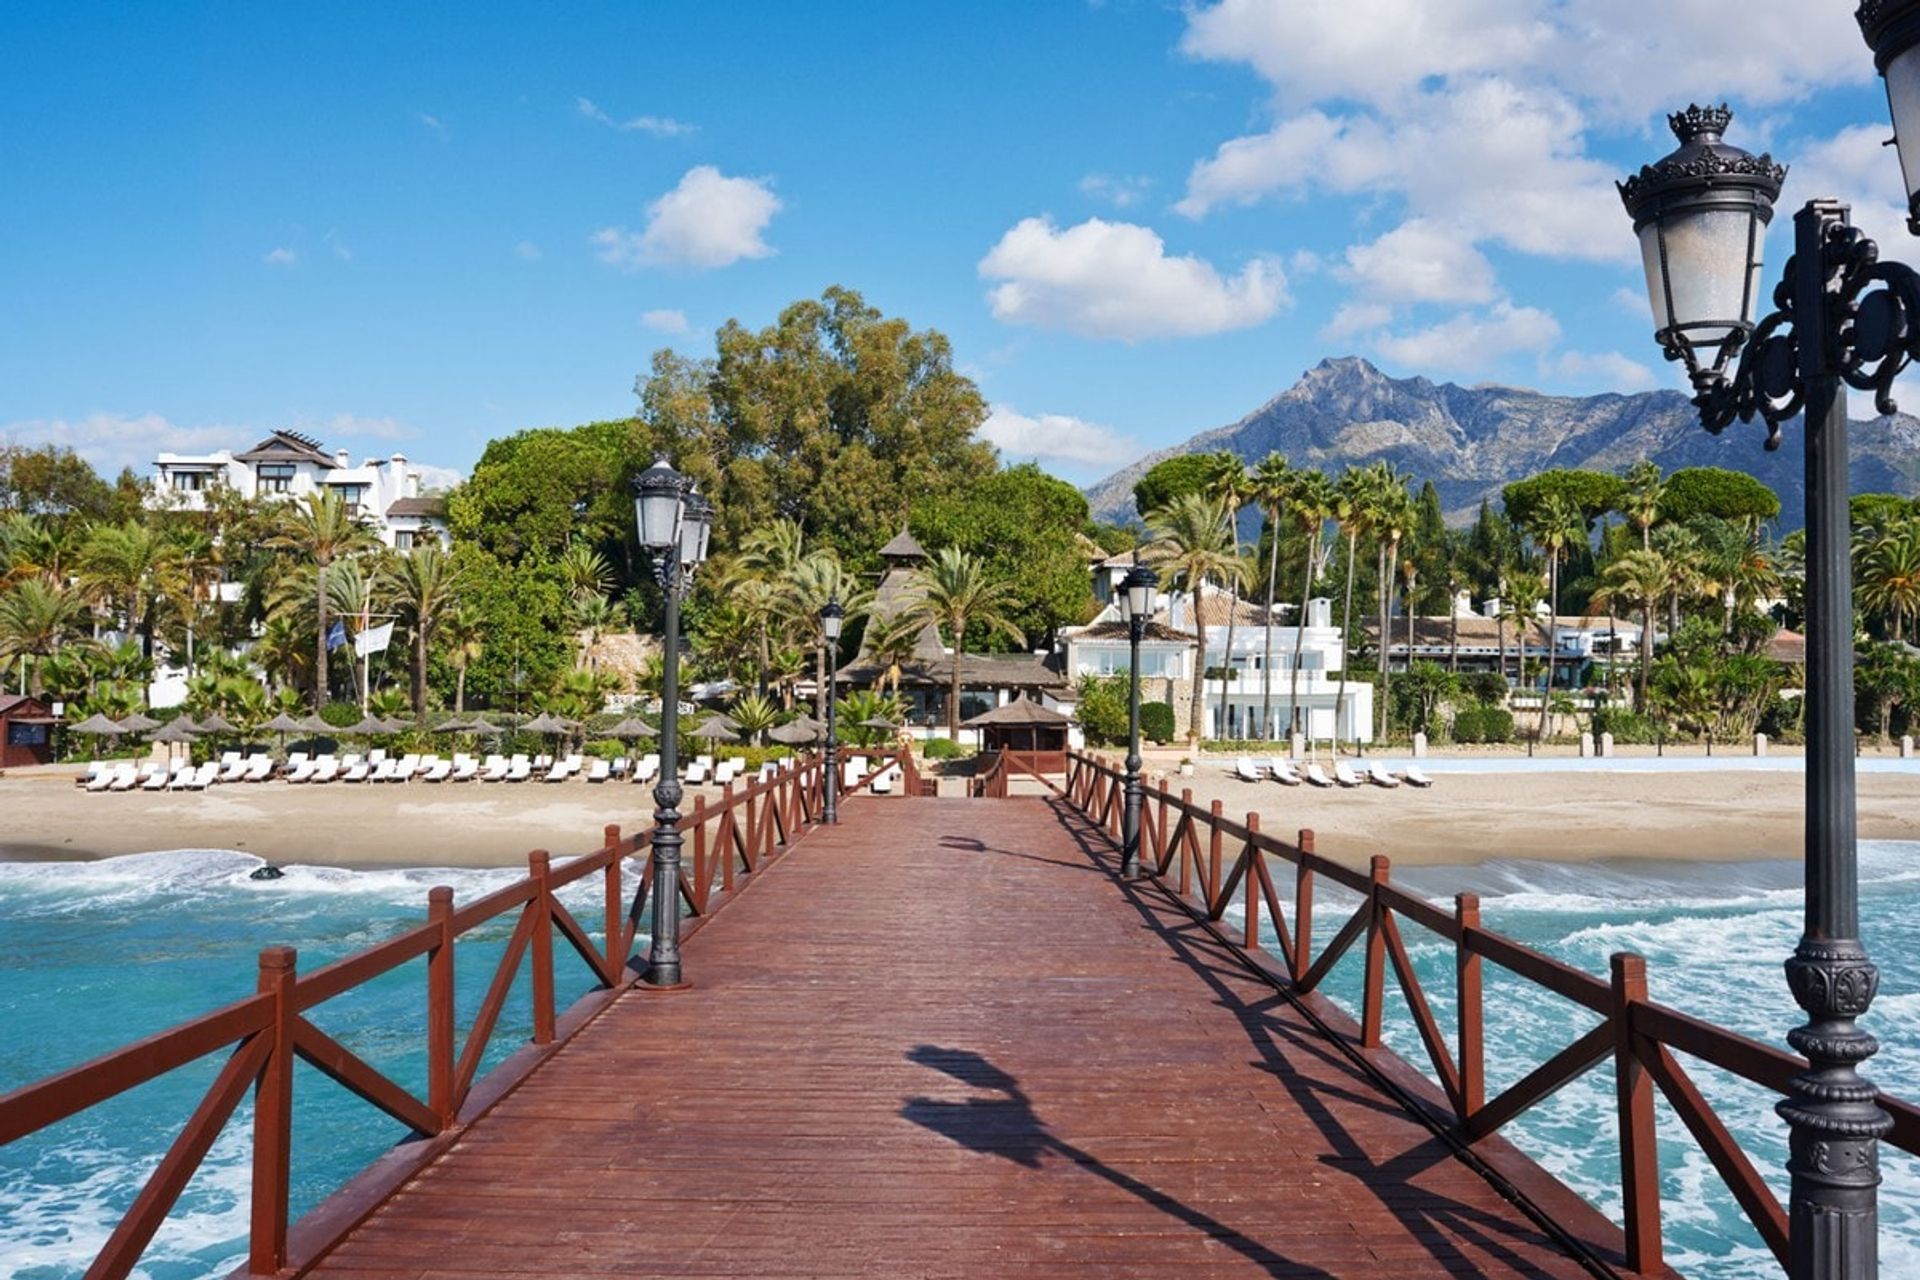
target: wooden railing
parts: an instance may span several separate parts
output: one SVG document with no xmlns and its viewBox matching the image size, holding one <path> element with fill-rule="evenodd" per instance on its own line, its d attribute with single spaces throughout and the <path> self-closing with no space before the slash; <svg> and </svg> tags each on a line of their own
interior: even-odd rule
<svg viewBox="0 0 1920 1280">
<path fill-rule="evenodd" d="M 1438 1118 L 1453 1138 L 1469 1148 L 1590 1070 L 1612 1059 L 1616 1083 L 1625 1261 L 1632 1271 L 1658 1275 L 1665 1269 L 1653 1090 L 1663 1094 L 1784 1270 L 1787 1264 L 1788 1220 L 1776 1196 L 1675 1055 L 1683 1055 L 1784 1095 L 1805 1060 L 1648 999 L 1645 959 L 1632 953 L 1614 954 L 1608 979 L 1585 973 L 1482 926 L 1477 895 L 1457 894 L 1451 912 L 1392 884 L 1389 858 L 1375 855 L 1365 873 L 1316 854 L 1312 830 L 1302 830 L 1292 844 L 1262 832 L 1257 812 L 1237 822 L 1224 817 L 1220 800 L 1202 809 L 1186 789 L 1174 798 L 1163 780 L 1147 793 L 1141 817 L 1141 858 L 1145 872 L 1282 991 L 1308 1004 L 1326 1000 L 1319 986 L 1355 944 L 1365 948 L 1358 1024 L 1329 1029 L 1366 1059 L 1397 1061 L 1382 1041 L 1387 973 L 1392 971 L 1431 1068 L 1423 1095 L 1410 1099 Z M 1493 1098 L 1488 1099 L 1482 969 L 1488 961 L 1598 1017 L 1598 1023 Z M 1411 963 L 1398 921 L 1404 920 L 1453 943 L 1457 1026 L 1450 1046 Z M 1118 844 L 1121 833 L 1124 773 L 1111 762 L 1072 751 L 1066 798 Z M 1316 880 L 1325 879 L 1360 895 L 1361 902 L 1317 955 L 1312 944 Z M 1895 1120 L 1887 1145 L 1920 1155 L 1920 1106 L 1883 1094 L 1879 1103 Z M 1272 861 L 1288 864 L 1293 881 L 1291 917 L 1283 912 Z M 1242 916 L 1235 937 L 1219 924 L 1236 901 Z M 1263 910 L 1277 944 L 1270 950 L 1260 938 Z"/>
<path fill-rule="evenodd" d="M 272 946 L 260 952 L 256 994 L 0 1097 L 0 1146 L 16 1141 L 207 1056 L 231 1048 L 226 1063 L 85 1274 L 92 1280 L 128 1276 L 246 1093 L 255 1090 L 248 1274 L 265 1276 L 303 1267 L 320 1256 L 631 984 L 629 961 L 642 908 L 630 915 L 621 876 L 625 859 L 651 849 L 651 831 L 629 837 L 610 824 L 599 849 L 556 866 L 545 849 L 529 853 L 527 878 L 461 906 L 445 886 L 429 890 L 425 923 L 305 974 L 297 973 L 294 949 Z M 678 824 L 692 848 L 678 885 L 688 913 L 683 936 L 689 935 L 821 818 L 822 768 L 815 756 L 768 779 L 728 785 L 711 805 L 701 796 Z M 359 1175 L 294 1225 L 289 1220 L 294 1059 L 303 1060 L 408 1128 L 415 1137 Z M 313 1024 L 309 1011 L 422 956 L 426 958 L 427 1097 L 418 1097 Z M 454 989 L 457 940 L 479 926 L 517 911 L 517 920 L 464 1042 L 456 1035 Z M 530 953 L 532 1040 L 482 1077 L 480 1070 L 509 994 Z M 556 1007 L 553 941 L 556 932 L 584 962 L 595 985 L 563 1012 Z M 603 945 L 599 946 L 555 894 L 596 874 L 603 879 Z M 912 778 L 910 753 L 881 757 L 849 796 L 895 765 Z M 641 873 L 640 902 L 653 890 L 650 859 Z"/>
</svg>

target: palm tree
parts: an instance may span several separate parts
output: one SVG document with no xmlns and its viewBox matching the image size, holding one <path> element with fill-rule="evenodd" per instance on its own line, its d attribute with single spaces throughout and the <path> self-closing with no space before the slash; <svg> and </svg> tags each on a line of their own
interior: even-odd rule
<svg viewBox="0 0 1920 1280">
<path fill-rule="evenodd" d="M 1885 613 L 1889 619 L 1891 640 L 1898 642 L 1903 638 L 1903 619 L 1909 614 L 1920 614 L 1920 519 L 1911 519 L 1893 525 L 1878 536 L 1856 541 L 1855 553 L 1861 603 L 1869 608 Z"/>
<path fill-rule="evenodd" d="M 0 595 L 0 654 L 9 662 L 16 658 L 46 658 L 58 652 L 62 643 L 78 631 L 85 612 L 85 602 L 55 582 L 37 576 L 21 579 Z M 28 690 L 38 695 L 42 688 L 41 672 L 37 665 L 30 670 Z"/>
<path fill-rule="evenodd" d="M 613 570 L 599 550 L 582 541 L 574 540 L 568 544 L 558 561 L 558 566 L 570 596 L 575 599 L 605 594 L 614 582 Z"/>
<path fill-rule="evenodd" d="M 84 590 L 102 603 L 120 612 L 130 633 L 137 633 L 147 660 L 153 657 L 153 604 L 161 589 L 161 577 L 171 563 L 171 548 L 148 527 L 130 519 L 118 525 L 98 525 L 91 530 L 81 548 L 79 580 Z"/>
<path fill-rule="evenodd" d="M 1671 579 L 1671 568 L 1659 552 L 1649 549 L 1628 551 L 1618 557 L 1604 570 L 1602 584 L 1593 598 L 1611 608 L 1617 604 L 1640 609 L 1642 622 L 1639 650 L 1639 667 L 1635 711 L 1644 715 L 1647 708 L 1648 684 L 1653 652 L 1652 613 L 1668 591 Z"/>
<path fill-rule="evenodd" d="M 303 628 L 289 614 L 271 614 L 263 624 L 259 638 L 252 653 L 269 677 L 278 676 L 283 688 L 290 689 L 303 682 L 308 675 L 313 654 Z"/>
<path fill-rule="evenodd" d="M 486 625 L 479 612 L 457 602 L 445 615 L 440 623 L 439 632 L 447 657 L 453 663 L 456 673 L 456 693 L 454 709 L 456 715 L 464 714 L 464 690 L 470 665 L 482 656 L 485 647 Z"/>
<path fill-rule="evenodd" d="M 1524 677 L 1526 634 L 1536 617 L 1536 609 L 1542 597 L 1542 588 L 1536 572 L 1517 567 L 1503 577 L 1500 604 L 1498 615 L 1501 675 L 1505 680 L 1507 671 L 1506 631 L 1509 625 L 1513 626 L 1516 654 L 1514 680 Z"/>
<path fill-rule="evenodd" d="M 729 714 L 741 732 L 753 743 L 757 745 L 763 732 L 778 722 L 778 712 L 766 697 L 758 693 L 746 693 L 735 699 L 729 710 Z"/>
<path fill-rule="evenodd" d="M 1643 459 L 1630 467 L 1625 475 L 1626 486 L 1615 507 L 1641 533 L 1642 550 L 1651 550 L 1651 529 L 1658 518 L 1660 505 L 1665 493 L 1665 486 L 1658 465 L 1650 460 Z"/>
<path fill-rule="evenodd" d="M 1559 568 L 1564 553 L 1571 544 L 1587 535 L 1586 518 L 1566 495 L 1556 493 L 1550 495 L 1531 512 L 1528 521 L 1529 532 L 1538 546 L 1547 553 L 1549 570 L 1549 617 L 1546 685 L 1542 699 L 1539 735 L 1544 739 L 1548 723 L 1548 703 L 1552 690 L 1554 663 L 1557 653 L 1557 623 L 1559 603 Z"/>
<path fill-rule="evenodd" d="M 384 582 L 395 603 L 398 620 L 411 632 L 410 698 L 417 726 L 424 727 L 426 714 L 428 655 L 435 633 L 456 602 L 463 580 L 453 561 L 436 539 L 427 539 L 388 566 Z"/>
<path fill-rule="evenodd" d="M 1277 587 L 1277 560 L 1281 534 L 1281 513 L 1295 486 L 1295 478 L 1285 455 L 1273 450 L 1251 471 L 1248 497 L 1263 508 L 1270 543 L 1266 590 L 1266 619 L 1263 646 L 1262 712 L 1261 721 L 1263 732 L 1270 732 L 1272 693 L 1273 618 Z"/>
<path fill-rule="evenodd" d="M 869 623 L 865 639 L 865 653 L 880 671 L 874 686 L 876 691 L 884 691 L 889 688 L 898 695 L 905 665 L 913 660 L 924 623 L 905 614 L 889 618 L 874 618 Z"/>
<path fill-rule="evenodd" d="M 278 530 L 271 539 L 273 545 L 309 560 L 320 569 L 315 584 L 316 638 L 314 669 L 314 710 L 316 714 L 324 707 L 328 692 L 328 657 L 329 603 L 327 595 L 327 568 L 340 558 L 376 546 L 375 536 L 348 513 L 346 505 L 338 494 L 329 490 L 306 495 L 302 501 L 284 508 Z"/>
<path fill-rule="evenodd" d="M 570 622 L 580 643 L 578 664 L 590 671 L 597 671 L 597 649 L 602 637 L 619 624 L 619 609 L 607 596 L 598 592 L 575 595 L 569 607 Z"/>
<path fill-rule="evenodd" d="M 1317 470 L 1293 471 L 1286 503 L 1299 525 L 1305 544 L 1302 593 L 1297 608 L 1288 715 L 1289 734 L 1298 729 L 1298 692 L 1308 600 L 1318 565 L 1324 522 L 1334 513 L 1336 500 L 1334 488 L 1323 473 Z"/>
<path fill-rule="evenodd" d="M 1369 467 L 1374 508 L 1372 518 L 1376 535 L 1378 624 L 1377 668 L 1381 693 L 1378 710 L 1379 736 L 1384 740 L 1389 726 L 1391 669 L 1389 657 L 1391 608 L 1394 594 L 1394 574 L 1400 544 L 1415 517 L 1415 508 L 1405 480 L 1389 463 L 1381 462 Z"/>
<path fill-rule="evenodd" d="M 1237 573 L 1239 561 L 1233 550 L 1236 540 L 1227 511 L 1218 501 L 1194 492 L 1177 497 L 1149 514 L 1148 523 L 1153 539 L 1144 550 L 1144 559 L 1165 569 L 1171 591 L 1183 586 L 1189 595 L 1195 639 L 1194 693 L 1190 714 L 1189 749 L 1196 749 L 1203 727 L 1206 633 L 1200 609 L 1203 586 L 1209 578 Z"/>
<path fill-rule="evenodd" d="M 377 579 L 368 574 L 360 560 L 346 559 L 316 571 L 323 582 L 327 606 L 334 617 L 359 620 L 359 631 L 364 632 L 370 626 Z M 362 660 L 349 663 L 357 698 L 364 714 L 369 706 L 371 671 L 371 654 Z"/>
<path fill-rule="evenodd" d="M 1374 487 L 1367 469 L 1350 469 L 1342 475 L 1336 487 L 1332 513 L 1347 540 L 1346 575 L 1341 625 L 1343 658 L 1334 711 L 1335 722 L 1334 739 L 1337 745 L 1339 716 L 1345 704 L 1349 661 L 1343 650 L 1351 633 L 1351 608 L 1358 538 L 1373 529 L 1376 510 L 1373 500 Z"/>
<path fill-rule="evenodd" d="M 1231 451 L 1221 450 L 1206 456 L 1206 475 L 1201 491 L 1219 502 L 1226 512 L 1233 556 L 1238 562 L 1241 552 L 1238 531 L 1238 516 L 1251 495 L 1250 477 L 1242 460 Z M 1223 657 L 1217 730 L 1221 737 L 1229 736 L 1228 694 L 1233 674 L 1233 641 L 1238 612 L 1237 586 L 1244 581 L 1244 570 L 1237 563 L 1230 577 L 1227 612 L 1227 632 Z"/>
<path fill-rule="evenodd" d="M 1002 633 L 1017 643 L 1025 643 L 1023 634 L 1010 618 L 1017 601 L 1012 583 L 991 577 L 983 560 L 950 546 L 914 572 L 909 583 L 911 602 L 902 613 L 923 622 L 933 622 L 945 628 L 952 647 L 953 657 L 948 704 L 949 735 L 957 740 L 959 717 L 962 658 L 969 629 L 976 627 L 988 634 Z"/>
<path fill-rule="evenodd" d="M 790 629 L 815 650 L 817 716 L 824 721 L 826 711 L 828 647 L 820 624 L 820 612 L 830 600 L 838 599 L 849 622 L 866 613 L 872 595 L 853 574 L 846 571 L 833 550 L 818 550 L 792 562 L 782 582 L 782 609 Z M 830 655 L 837 667 L 839 654 Z"/>
</svg>

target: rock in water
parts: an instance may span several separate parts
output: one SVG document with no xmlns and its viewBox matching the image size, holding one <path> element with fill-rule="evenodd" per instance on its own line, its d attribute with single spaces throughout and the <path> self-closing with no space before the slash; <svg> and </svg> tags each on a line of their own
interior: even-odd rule
<svg viewBox="0 0 1920 1280">
<path fill-rule="evenodd" d="M 256 881 L 271 881 L 283 878 L 285 873 L 279 868 L 271 864 L 264 864 L 250 873 L 249 879 Z"/>
</svg>

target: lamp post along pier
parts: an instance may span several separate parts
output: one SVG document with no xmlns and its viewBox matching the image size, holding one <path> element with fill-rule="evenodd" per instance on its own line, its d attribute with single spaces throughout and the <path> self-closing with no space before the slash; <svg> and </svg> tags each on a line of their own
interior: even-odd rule
<svg viewBox="0 0 1920 1280">
<path fill-rule="evenodd" d="M 1122 834 L 1122 878 L 1132 879 L 1140 876 L 1140 827 L 1144 790 L 1141 776 L 1140 673 L 1140 650 L 1146 628 L 1155 608 L 1155 591 L 1158 579 L 1152 570 L 1136 561 L 1121 584 L 1119 607 L 1128 627 L 1129 651 L 1128 696 L 1128 752 L 1125 762 Z"/>
<path fill-rule="evenodd" d="M 1859 938 L 1853 672 L 1846 386 L 1873 391 L 1880 413 L 1893 412 L 1892 381 L 1920 352 L 1920 275 L 1902 264 L 1880 262 L 1878 246 L 1850 224 L 1846 205 L 1814 199 L 1794 215 L 1794 253 L 1772 298 L 1775 310 L 1755 322 L 1763 237 L 1786 172 L 1783 167 L 1723 142 L 1731 111 L 1694 106 L 1670 118 L 1681 147 L 1620 185 L 1640 240 L 1659 343 L 1668 359 L 1685 365 L 1703 426 L 1715 434 L 1738 421 L 1763 420 L 1769 450 L 1780 446 L 1782 425 L 1800 415 L 1806 472 L 1806 699 L 1805 924 L 1801 941 L 1785 965 L 1788 986 L 1808 1020 L 1786 1038 L 1809 1062 L 1777 1109 L 1790 1128 L 1789 1274 L 1795 1280 L 1873 1280 L 1877 1275 L 1878 1138 L 1892 1126 L 1872 1084 L 1857 1071 L 1879 1046 L 1856 1022 L 1870 1007 L 1879 977 Z M 1868 37 L 1902 29 L 1907 44 L 1891 58 L 1875 43 L 1899 127 L 1903 99 L 1920 112 L 1920 68 L 1903 56 L 1920 37 L 1920 0 L 1868 1 L 1859 13 Z M 1906 66 L 1915 86 L 1895 86 L 1894 66 Z"/>
<path fill-rule="evenodd" d="M 838 646 L 844 621 L 844 608 L 835 594 L 821 610 L 819 617 L 825 650 L 828 685 L 827 696 L 826 743 L 823 755 L 823 821 L 831 825 L 838 822 L 837 803 L 839 787 L 836 717 Z"/>
<path fill-rule="evenodd" d="M 653 791 L 656 808 L 651 846 L 652 904 L 649 957 L 643 981 L 657 988 L 683 985 L 680 954 L 680 856 L 683 839 L 677 828 L 683 794 L 678 774 L 679 627 L 680 605 L 696 570 L 707 556 L 713 510 L 711 503 L 694 491 L 694 480 L 673 469 L 663 457 L 641 474 L 635 482 L 636 521 L 640 547 L 653 558 L 654 576 L 664 598 L 660 778 Z M 637 891 L 629 916 L 636 924 L 642 907 L 641 891 Z"/>
</svg>

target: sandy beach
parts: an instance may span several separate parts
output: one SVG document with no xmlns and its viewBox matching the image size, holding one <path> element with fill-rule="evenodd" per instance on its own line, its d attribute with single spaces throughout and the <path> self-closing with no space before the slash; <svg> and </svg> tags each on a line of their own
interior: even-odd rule
<svg viewBox="0 0 1920 1280">
<path fill-rule="evenodd" d="M 649 791 L 621 784 L 310 787 L 240 785 L 182 794 L 89 794 L 73 786 L 71 767 L 11 772 L 0 780 L 0 860 L 92 858 L 172 848 L 220 848 L 250 852 L 274 862 L 356 866 L 502 866 L 523 864 L 528 850 L 543 847 L 560 856 L 591 849 L 608 822 L 634 829 L 652 821 Z M 1798 772 L 1729 769 L 1669 773 L 1593 769 L 1576 772 L 1437 774 L 1434 788 L 1327 790 L 1239 782 L 1211 759 L 1192 778 L 1168 777 L 1173 795 L 1188 786 L 1200 804 L 1219 799 L 1228 815 L 1259 811 L 1263 828 L 1279 834 L 1312 827 L 1322 853 L 1358 864 L 1380 852 L 1405 865 L 1463 864 L 1498 858 L 1565 860 L 1636 857 L 1734 860 L 1797 857 L 1801 839 L 1803 778 Z M 1920 774 L 1860 774 L 1860 837 L 1920 841 Z"/>
</svg>

